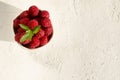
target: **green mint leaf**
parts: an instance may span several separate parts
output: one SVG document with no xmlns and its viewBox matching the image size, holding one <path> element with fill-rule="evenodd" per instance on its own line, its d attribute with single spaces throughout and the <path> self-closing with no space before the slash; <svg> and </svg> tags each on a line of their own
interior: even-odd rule
<svg viewBox="0 0 120 80">
<path fill-rule="evenodd" d="M 29 30 L 30 30 L 29 27 L 23 24 L 19 24 L 19 25 L 22 29 L 26 31 Z"/>
<path fill-rule="evenodd" d="M 38 33 L 38 32 L 41 27 L 42 26 L 37 26 L 32 30 L 34 34 Z"/>
<path fill-rule="evenodd" d="M 26 40 L 32 40 L 32 38 L 33 34 L 31 30 L 29 30 L 27 31 L 26 32 L 21 38 L 20 41 L 21 43 L 25 41 Z"/>
</svg>

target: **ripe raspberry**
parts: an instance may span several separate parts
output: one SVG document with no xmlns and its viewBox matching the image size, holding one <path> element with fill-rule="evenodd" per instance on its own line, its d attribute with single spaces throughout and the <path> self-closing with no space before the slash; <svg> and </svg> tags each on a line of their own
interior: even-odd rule
<svg viewBox="0 0 120 80">
<path fill-rule="evenodd" d="M 41 25 L 45 27 L 50 27 L 51 26 L 51 22 L 49 18 L 43 18 L 41 21 Z"/>
<path fill-rule="evenodd" d="M 45 45 L 48 41 L 48 40 L 47 36 L 43 36 L 45 37 L 42 37 L 40 41 L 42 46 Z"/>
<path fill-rule="evenodd" d="M 39 25 L 40 23 L 40 18 L 35 18 L 36 22 L 37 20 Z"/>
<path fill-rule="evenodd" d="M 53 31 L 52 27 L 48 27 L 50 28 L 46 28 L 45 31 L 45 35 L 48 36 L 52 34 L 53 32 Z"/>
<path fill-rule="evenodd" d="M 22 28 L 18 28 L 17 32 L 20 33 L 25 32 Z"/>
<path fill-rule="evenodd" d="M 30 40 L 25 40 L 25 41 L 21 43 L 21 44 L 25 45 L 30 43 L 32 41 Z"/>
<path fill-rule="evenodd" d="M 29 23 L 29 18 L 22 18 L 20 21 L 21 24 L 27 25 L 28 21 Z"/>
<path fill-rule="evenodd" d="M 39 12 L 39 9 L 34 5 L 30 7 L 29 10 L 29 14 L 34 17 L 35 16 L 37 16 Z"/>
<path fill-rule="evenodd" d="M 14 28 L 18 28 L 19 27 L 19 23 L 20 23 L 19 19 L 15 19 L 13 22 L 13 24 Z"/>
<path fill-rule="evenodd" d="M 24 18 L 29 16 L 29 14 L 27 10 L 25 11 L 23 11 L 20 15 L 19 17 L 21 18 L 19 19 Z"/>
<path fill-rule="evenodd" d="M 42 12 L 41 10 L 40 17 L 46 18 L 49 18 L 49 12 L 45 10 L 43 10 Z"/>
<path fill-rule="evenodd" d="M 28 47 L 31 49 L 33 49 L 39 46 L 40 44 L 40 42 L 38 38 L 37 37 L 33 37 L 31 42 L 29 43 Z"/>
<path fill-rule="evenodd" d="M 45 35 L 45 34 L 44 30 L 40 29 L 39 31 L 35 36 L 39 39 Z"/>
<path fill-rule="evenodd" d="M 15 39 L 19 44 L 20 42 L 20 38 L 24 35 L 24 31 L 23 33 L 16 33 L 15 35 Z"/>
<path fill-rule="evenodd" d="M 15 35 L 15 39 L 19 44 L 20 42 L 21 37 L 26 33 L 24 32 L 20 33 L 16 33 Z M 31 40 L 25 40 L 25 41 L 21 43 L 21 44 L 25 45 L 31 42 L 29 41 Z"/>
<path fill-rule="evenodd" d="M 30 29 L 34 29 L 34 27 L 38 26 L 38 21 L 34 19 L 30 21 L 29 20 L 28 25 Z"/>
</svg>

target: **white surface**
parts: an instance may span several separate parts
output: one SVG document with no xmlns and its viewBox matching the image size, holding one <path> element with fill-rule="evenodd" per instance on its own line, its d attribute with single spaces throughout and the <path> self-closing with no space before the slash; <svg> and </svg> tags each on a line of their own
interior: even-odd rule
<svg viewBox="0 0 120 80">
<path fill-rule="evenodd" d="M 54 30 L 54 35 L 50 43 L 44 47 L 41 48 L 33 53 L 26 51 L 18 45 L 16 44 L 17 43 L 0 41 L 0 80 L 120 80 L 120 1 L 118 0 L 62 0 L 58 1 L 54 0 L 47 1 L 43 0 L 30 0 L 18 1 L 20 2 L 13 0 L 0 0 L 21 9 L 27 9 L 30 5 L 34 4 L 38 6 L 42 9 L 46 9 L 50 12 Z"/>
</svg>

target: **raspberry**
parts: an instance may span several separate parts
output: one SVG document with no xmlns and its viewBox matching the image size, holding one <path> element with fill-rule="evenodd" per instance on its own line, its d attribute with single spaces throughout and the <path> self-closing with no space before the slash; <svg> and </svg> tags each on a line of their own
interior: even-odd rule
<svg viewBox="0 0 120 80">
<path fill-rule="evenodd" d="M 28 21 L 29 23 L 29 18 L 22 18 L 20 21 L 21 24 L 27 25 Z"/>
<path fill-rule="evenodd" d="M 43 36 L 45 37 L 42 37 L 40 41 L 42 46 L 45 45 L 48 41 L 48 40 L 47 36 Z"/>
<path fill-rule="evenodd" d="M 17 32 L 20 33 L 24 32 L 25 31 L 21 28 L 18 28 Z"/>
<path fill-rule="evenodd" d="M 38 26 L 38 21 L 34 19 L 30 21 L 29 20 L 28 25 L 30 29 L 34 29 L 34 27 Z"/>
<path fill-rule="evenodd" d="M 32 49 L 33 49 L 39 46 L 40 44 L 40 42 L 38 38 L 37 37 L 33 37 L 31 42 L 29 43 L 28 47 Z"/>
<path fill-rule="evenodd" d="M 25 45 L 30 43 L 32 41 L 30 40 L 25 40 L 25 41 L 21 43 L 21 44 Z"/>
<path fill-rule="evenodd" d="M 42 12 L 41 10 L 40 16 L 44 18 L 49 18 L 49 14 L 48 11 L 44 10 Z"/>
<path fill-rule="evenodd" d="M 39 25 L 40 23 L 40 18 L 35 18 L 36 22 L 37 20 Z"/>
<path fill-rule="evenodd" d="M 46 28 L 45 31 L 45 35 L 48 36 L 52 34 L 53 32 L 53 31 L 52 27 L 48 27 L 50 28 Z"/>
<path fill-rule="evenodd" d="M 23 33 L 16 33 L 15 35 L 15 39 L 19 44 L 20 42 L 20 38 L 24 35 L 24 31 Z"/>
<path fill-rule="evenodd" d="M 14 28 L 18 28 L 19 27 L 19 23 L 20 23 L 19 19 L 15 19 L 13 22 L 13 24 Z"/>
<path fill-rule="evenodd" d="M 26 33 L 23 32 L 21 33 L 16 33 L 15 35 L 15 39 L 19 44 L 20 42 L 21 37 Z M 21 43 L 21 44 L 25 45 L 31 42 L 29 41 L 31 40 L 25 40 L 25 41 Z"/>
<path fill-rule="evenodd" d="M 19 17 L 21 18 L 19 19 L 24 18 L 29 16 L 29 14 L 27 10 L 25 11 L 23 11 L 20 15 Z"/>
<path fill-rule="evenodd" d="M 50 27 L 51 26 L 51 22 L 49 18 L 43 18 L 41 21 L 41 25 L 45 27 Z"/>
<path fill-rule="evenodd" d="M 30 7 L 29 10 L 29 14 L 34 17 L 35 16 L 37 16 L 39 12 L 39 9 L 34 5 Z"/>
<path fill-rule="evenodd" d="M 44 30 L 40 29 L 38 33 L 35 35 L 38 39 L 44 36 L 45 34 Z"/>
</svg>

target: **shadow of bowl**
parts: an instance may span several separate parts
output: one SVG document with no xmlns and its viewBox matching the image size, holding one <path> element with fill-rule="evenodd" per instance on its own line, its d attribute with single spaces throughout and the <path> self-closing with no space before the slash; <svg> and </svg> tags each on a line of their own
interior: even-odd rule
<svg viewBox="0 0 120 80">
<path fill-rule="evenodd" d="M 14 41 L 14 35 L 13 26 L 13 22 L 12 22 L 15 17 L 21 12 L 21 10 L 15 7 L 5 3 L 1 2 L 0 3 L 0 40 L 3 41 L 7 41 L 11 42 Z"/>
</svg>

